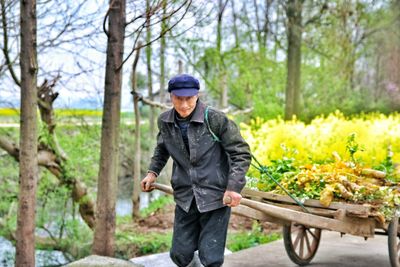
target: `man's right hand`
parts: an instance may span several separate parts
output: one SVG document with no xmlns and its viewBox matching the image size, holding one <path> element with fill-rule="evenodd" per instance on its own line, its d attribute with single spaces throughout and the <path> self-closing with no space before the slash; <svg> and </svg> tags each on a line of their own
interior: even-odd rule
<svg viewBox="0 0 400 267">
<path fill-rule="evenodd" d="M 151 172 L 148 172 L 146 176 L 141 182 L 141 190 L 144 192 L 150 192 L 154 190 L 155 188 L 152 184 L 155 182 L 157 177 L 155 173 Z"/>
</svg>

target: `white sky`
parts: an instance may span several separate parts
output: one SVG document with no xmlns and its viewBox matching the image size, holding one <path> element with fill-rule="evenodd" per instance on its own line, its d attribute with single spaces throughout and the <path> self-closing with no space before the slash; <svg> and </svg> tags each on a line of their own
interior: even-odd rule
<svg viewBox="0 0 400 267">
<path fill-rule="evenodd" d="M 38 82 L 39 86 L 45 78 L 50 79 L 60 72 L 62 77 L 55 87 L 55 91 L 59 92 L 59 96 L 55 102 L 55 106 L 62 107 L 69 107 L 80 100 L 85 99 L 97 104 L 97 108 L 101 108 L 104 88 L 104 81 L 106 58 L 105 54 L 107 42 L 107 38 L 103 31 L 103 18 L 109 3 L 105 0 L 93 1 L 85 1 L 83 6 L 77 14 L 83 18 L 73 23 L 71 27 L 85 23 L 84 19 L 100 7 L 95 21 L 84 30 L 64 34 L 61 40 L 69 40 L 83 35 L 90 32 L 97 31 L 95 36 L 77 41 L 73 44 L 66 42 L 56 47 L 48 48 L 38 52 L 38 60 L 40 68 Z M 65 13 L 71 13 L 77 5 L 75 1 L 60 1 L 59 10 L 53 10 L 45 16 L 41 16 L 42 9 L 38 6 L 38 43 L 40 44 L 59 33 L 58 27 L 64 23 Z M 0 107 L 8 102 L 19 103 L 19 89 L 9 77 L 0 76 L 3 85 L 0 88 Z M 129 79 L 134 56 L 133 54 L 124 66 L 122 93 L 122 108 L 132 110 L 132 98 L 130 91 Z M 166 61 L 167 78 L 177 72 L 178 60 L 175 55 L 177 51 L 167 51 L 168 57 Z M 153 45 L 153 71 L 159 73 L 159 64 L 156 56 L 159 49 L 160 43 L 156 41 Z M 138 67 L 139 72 L 146 75 L 145 58 L 145 50 L 142 49 Z M 180 22 L 179 29 L 190 28 L 194 23 L 194 19 L 187 14 L 187 18 Z M 125 41 L 125 58 L 131 50 L 133 43 L 133 37 L 127 37 Z M 139 5 L 143 5 L 144 1 L 128 1 L 127 9 L 134 10 L 132 6 L 136 4 L 135 8 L 139 9 Z M 12 54 L 16 55 L 20 45 L 15 41 L 10 47 Z M 159 91 L 158 77 L 153 75 L 153 91 Z M 19 66 L 15 65 L 15 71 L 19 77 Z M 185 32 L 185 37 L 190 37 L 191 31 Z M 135 14 L 127 14 L 128 21 Z M 50 28 L 44 28 L 45 24 L 53 26 Z M 19 6 L 15 5 L 15 10 L 19 10 Z M 88 71 L 88 74 L 82 73 L 82 70 Z M 159 23 L 154 30 L 159 30 Z M 13 34 L 18 35 L 17 28 Z M 72 54 L 76 52 L 79 56 Z M 18 19 L 17 11 L 15 15 Z"/>
</svg>

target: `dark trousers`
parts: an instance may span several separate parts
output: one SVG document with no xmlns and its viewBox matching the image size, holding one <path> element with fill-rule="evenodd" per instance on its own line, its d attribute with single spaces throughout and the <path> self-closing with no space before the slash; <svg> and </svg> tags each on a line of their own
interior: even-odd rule
<svg viewBox="0 0 400 267">
<path fill-rule="evenodd" d="M 215 210 L 203 213 L 200 213 L 197 208 L 195 200 L 193 199 L 189 212 L 187 213 L 177 205 L 175 209 L 175 218 L 172 245 L 170 253 L 170 256 L 174 263 L 180 267 L 185 267 L 192 261 L 195 251 L 199 250 L 199 257 L 202 264 L 207 267 L 213 267 L 222 266 L 224 259 L 224 253 L 228 226 L 231 210 L 229 207 L 225 207 Z"/>
</svg>

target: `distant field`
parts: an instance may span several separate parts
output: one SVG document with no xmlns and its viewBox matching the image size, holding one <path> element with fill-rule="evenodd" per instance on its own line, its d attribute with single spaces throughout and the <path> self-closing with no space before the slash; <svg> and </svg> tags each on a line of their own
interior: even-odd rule
<svg viewBox="0 0 400 267">
<path fill-rule="evenodd" d="M 93 122 L 100 122 L 102 117 L 102 110 L 75 109 L 55 109 L 55 116 L 59 122 L 66 122 L 81 121 L 83 120 Z M 0 123 L 4 124 L 11 123 L 18 123 L 19 121 L 20 109 L 4 108 L 0 108 Z M 121 112 L 121 118 L 124 123 L 130 120 L 134 121 L 134 117 L 132 112 Z"/>
<path fill-rule="evenodd" d="M 70 116 L 74 117 L 75 116 L 80 116 L 78 117 L 85 116 L 100 116 L 102 115 L 102 111 L 98 110 L 94 110 L 76 109 L 57 109 L 55 110 L 56 116 L 66 117 Z M 0 108 L 0 116 L 5 116 L 3 117 L 12 116 L 19 116 L 20 110 L 18 109 L 4 108 Z"/>
</svg>

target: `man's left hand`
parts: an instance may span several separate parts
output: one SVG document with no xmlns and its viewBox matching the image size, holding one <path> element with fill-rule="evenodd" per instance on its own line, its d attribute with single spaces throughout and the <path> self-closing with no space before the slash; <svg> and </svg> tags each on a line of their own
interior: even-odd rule
<svg viewBox="0 0 400 267">
<path fill-rule="evenodd" d="M 238 193 L 233 191 L 225 191 L 223 199 L 225 205 L 231 207 L 235 207 L 239 205 L 242 198 L 241 194 Z M 230 199 L 230 203 L 229 201 L 226 201 Z"/>
</svg>

